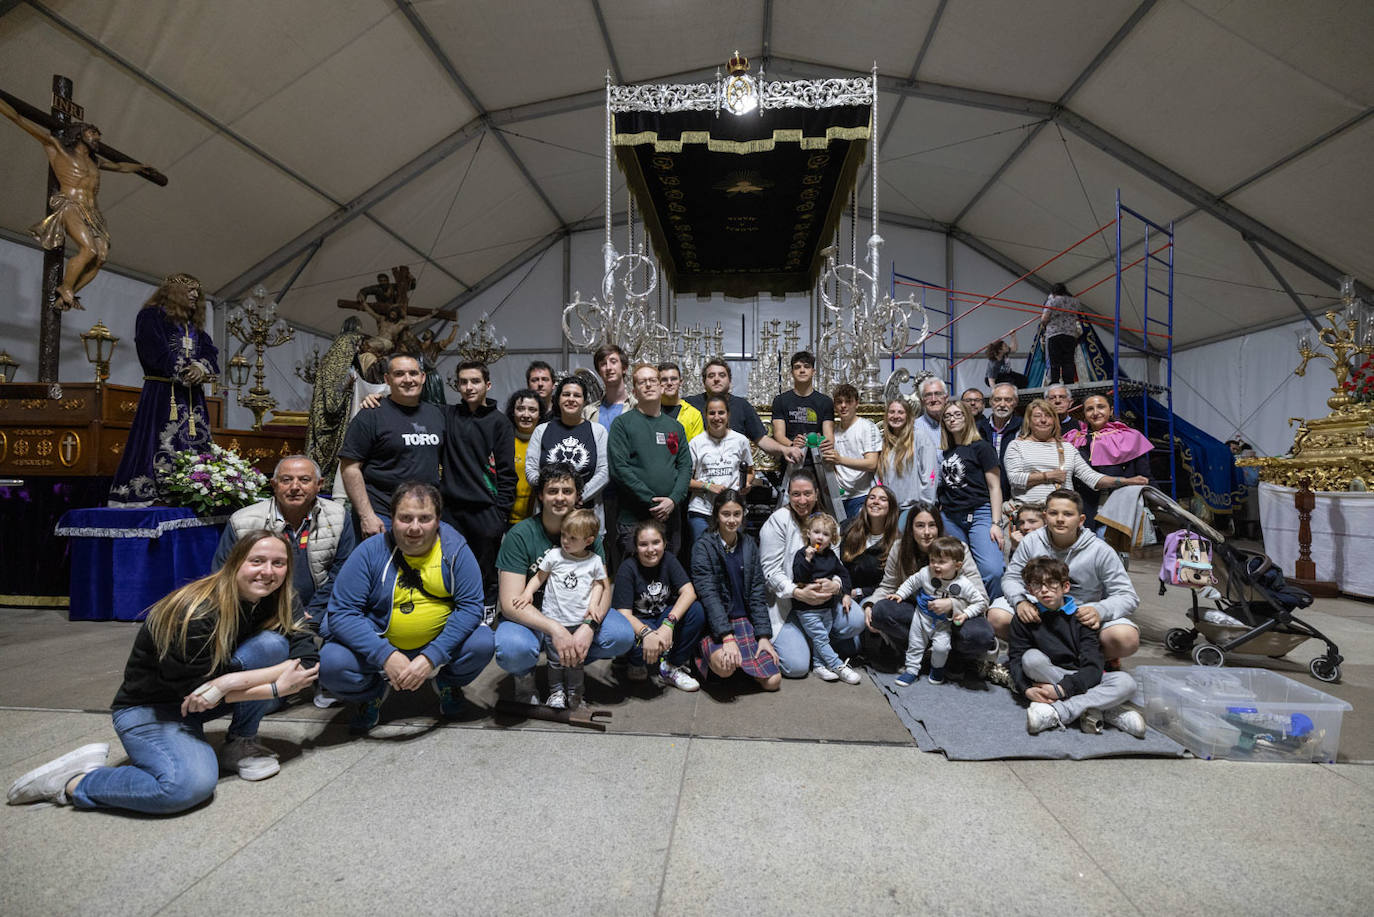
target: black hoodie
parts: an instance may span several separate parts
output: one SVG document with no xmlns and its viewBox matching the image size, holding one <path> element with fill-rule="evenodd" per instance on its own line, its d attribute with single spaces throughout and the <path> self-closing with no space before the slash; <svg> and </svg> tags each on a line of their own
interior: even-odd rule
<svg viewBox="0 0 1374 917">
<path fill-rule="evenodd" d="M 508 418 L 496 408 L 496 400 L 488 398 L 475 413 L 464 402 L 447 406 L 445 414 L 445 432 L 442 456 L 443 467 L 440 486 L 446 509 L 494 506 L 507 515 L 516 495 L 516 470 L 514 466 L 514 429 Z"/>
</svg>

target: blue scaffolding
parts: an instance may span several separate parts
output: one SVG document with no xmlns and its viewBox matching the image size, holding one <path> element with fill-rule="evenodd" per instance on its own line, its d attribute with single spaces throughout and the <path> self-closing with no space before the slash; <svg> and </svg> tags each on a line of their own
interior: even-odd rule
<svg viewBox="0 0 1374 917">
<path fill-rule="evenodd" d="M 1165 426 L 1171 451 L 1168 467 L 1169 494 L 1177 500 L 1177 473 L 1172 451 L 1175 441 L 1175 424 L 1172 386 L 1175 234 L 1172 220 L 1166 228 L 1123 204 L 1119 188 L 1116 193 L 1115 306 L 1113 337 L 1113 369 L 1114 413 L 1122 418 L 1123 379 L 1127 379 L 1132 393 L 1139 391 L 1140 417 L 1144 436 L 1150 438 L 1152 419 L 1157 433 Z M 1128 269 L 1138 263 L 1142 265 L 1142 332 L 1140 346 L 1122 338 L 1123 269 Z M 1147 377 L 1134 384 L 1121 370 L 1122 348 L 1143 355 L 1147 360 L 1163 357 L 1165 382 L 1161 385 L 1150 384 Z M 1123 266 L 1123 225 L 1128 217 L 1143 225 L 1143 256 L 1135 262 Z M 1152 336 L 1162 336 L 1166 342 L 1163 353 L 1149 345 Z M 1154 395 L 1164 396 L 1163 411 L 1150 410 Z M 1151 316 L 1152 292 L 1154 296 L 1155 315 Z M 1163 306 L 1166 318 L 1157 317 Z M 1161 236 L 1165 241 L 1154 248 Z M 1158 254 L 1167 250 L 1167 259 Z"/>
<path fill-rule="evenodd" d="M 938 324 L 946 330 L 931 333 L 920 345 L 921 369 L 928 370 L 929 359 L 942 357 L 946 361 L 945 381 L 951 391 L 955 386 L 954 357 L 955 353 L 954 330 L 954 306 L 951 301 L 950 294 L 946 292 L 946 309 L 941 309 L 927 303 L 928 288 L 939 288 L 938 286 L 916 277 L 897 272 L 894 261 L 891 269 L 890 294 L 895 301 L 899 299 L 896 288 L 899 281 L 917 285 L 920 289 L 920 304 L 926 313 L 944 317 Z M 940 355 L 938 349 L 929 346 L 933 338 L 943 338 L 944 353 Z M 891 357 L 891 367 L 895 370 L 897 357 L 905 355 L 893 353 Z M 912 328 L 913 332 L 919 332 L 920 328 Z"/>
</svg>

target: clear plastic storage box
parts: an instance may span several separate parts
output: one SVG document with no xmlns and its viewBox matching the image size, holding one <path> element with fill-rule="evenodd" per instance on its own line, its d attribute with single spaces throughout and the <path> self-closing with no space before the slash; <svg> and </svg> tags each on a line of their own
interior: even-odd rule
<svg viewBox="0 0 1374 917">
<path fill-rule="evenodd" d="M 1333 762 L 1337 756 L 1343 712 L 1353 709 L 1349 703 L 1269 670 L 1254 668 L 1143 666 L 1132 670 L 1138 684 L 1137 700 L 1149 725 L 1185 746 L 1200 758 L 1292 762 Z"/>
</svg>

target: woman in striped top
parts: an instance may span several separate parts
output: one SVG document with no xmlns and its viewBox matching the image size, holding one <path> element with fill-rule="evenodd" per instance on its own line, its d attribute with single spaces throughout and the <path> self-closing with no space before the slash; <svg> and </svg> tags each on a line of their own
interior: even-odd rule
<svg viewBox="0 0 1374 917">
<path fill-rule="evenodd" d="M 1134 484 L 1147 484 L 1148 478 L 1111 476 L 1098 473 L 1082 457 L 1076 448 L 1062 439 L 1058 417 L 1053 407 L 1043 399 L 1036 399 L 1030 403 L 1025 412 L 1021 435 L 1008 446 L 1004 459 L 1004 466 L 1012 487 L 1012 499 L 1021 504 L 1042 504 L 1049 493 L 1075 479 L 1096 490 L 1106 490 Z"/>
</svg>

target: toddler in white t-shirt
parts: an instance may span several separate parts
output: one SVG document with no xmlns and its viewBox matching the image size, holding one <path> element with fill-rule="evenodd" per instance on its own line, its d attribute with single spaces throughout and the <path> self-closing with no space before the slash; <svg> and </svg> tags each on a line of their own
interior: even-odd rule
<svg viewBox="0 0 1374 917">
<path fill-rule="evenodd" d="M 572 631 L 583 624 L 599 630 L 602 599 L 609 594 L 609 579 L 603 561 L 592 549 L 601 525 L 592 510 L 580 509 L 569 514 L 563 521 L 560 533 L 560 547 L 552 548 L 540 559 L 537 571 L 528 581 L 524 590 L 512 603 L 517 608 L 533 605 L 535 593 L 544 588 L 544 598 L 539 610 L 545 617 Z M 546 703 L 548 707 L 574 709 L 580 706 L 583 694 L 584 673 L 581 665 L 569 666 L 561 662 L 550 635 L 544 634 L 541 639 L 549 664 L 550 693 Z"/>
</svg>

